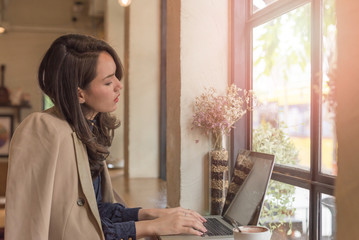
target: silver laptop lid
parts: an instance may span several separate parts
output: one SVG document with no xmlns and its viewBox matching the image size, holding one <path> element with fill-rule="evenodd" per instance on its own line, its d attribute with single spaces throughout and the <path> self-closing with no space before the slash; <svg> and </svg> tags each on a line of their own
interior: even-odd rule
<svg viewBox="0 0 359 240">
<path fill-rule="evenodd" d="M 240 225 L 257 225 L 263 204 L 267 189 L 268 184 L 271 177 L 272 172 L 274 164 L 274 155 L 255 152 L 250 152 L 248 155 L 248 151 L 243 151 L 238 154 L 246 154 L 253 162 L 253 166 L 250 172 L 236 194 L 234 198 L 223 216 L 224 218 L 229 220 L 233 219 Z"/>
</svg>

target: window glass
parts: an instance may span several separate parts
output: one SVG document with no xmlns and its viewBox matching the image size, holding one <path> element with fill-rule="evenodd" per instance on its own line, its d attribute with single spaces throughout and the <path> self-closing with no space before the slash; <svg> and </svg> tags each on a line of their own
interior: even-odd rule
<svg viewBox="0 0 359 240">
<path fill-rule="evenodd" d="M 272 232 L 272 239 L 279 239 L 283 240 L 290 239 L 309 239 L 308 225 L 309 223 L 309 192 L 308 190 L 283 183 L 277 181 L 271 180 L 267 192 L 263 206 L 260 219 L 259 221 L 260 225 L 270 228 Z"/>
<path fill-rule="evenodd" d="M 253 89 L 257 96 L 261 107 L 256 108 L 253 113 L 253 145 L 257 144 L 261 146 L 260 151 L 275 154 L 276 156 L 276 163 L 292 166 L 304 169 L 310 169 L 310 112 L 311 90 L 310 35 L 310 3 L 298 8 L 253 29 Z"/>
<path fill-rule="evenodd" d="M 323 4 L 324 8 L 323 15 L 323 34 L 322 38 L 323 44 L 323 64 L 322 89 L 323 93 L 322 118 L 322 157 L 321 172 L 328 174 L 337 175 L 337 142 L 336 140 L 335 115 L 334 86 L 333 82 L 336 75 L 335 68 L 336 70 L 336 38 L 337 32 L 336 23 L 335 0 L 324 0 Z"/>
<path fill-rule="evenodd" d="M 46 95 L 43 96 L 44 105 L 43 103 L 44 110 L 51 108 L 53 105 L 54 107 L 54 105 L 50 98 Z"/>
<path fill-rule="evenodd" d="M 326 194 L 320 194 L 310 198 L 309 190 L 298 187 L 300 180 L 310 182 L 310 189 L 314 189 L 317 184 L 324 188 L 320 191 L 330 191 L 334 188 L 329 181 L 321 182 L 323 178 L 317 177 L 322 173 L 332 175 L 330 179 L 334 180 L 337 173 L 337 147 L 335 123 L 335 95 L 334 80 L 336 76 L 336 38 L 337 32 L 336 23 L 335 0 L 320 0 L 320 4 L 311 10 L 311 1 L 303 5 L 299 5 L 293 10 L 290 1 L 281 0 L 278 10 L 286 13 L 273 19 L 276 10 L 269 5 L 280 3 L 276 0 L 249 0 L 252 6 L 247 26 L 249 30 L 250 62 L 250 86 L 254 91 L 258 99 L 259 105 L 252 113 L 251 146 L 254 151 L 275 154 L 276 165 L 283 165 L 291 167 L 293 175 L 281 175 L 288 173 L 286 168 L 277 168 L 274 177 L 277 181 L 271 180 L 268 189 L 259 224 L 269 227 L 272 231 L 272 239 L 334 239 L 336 231 L 334 197 Z M 316 112 L 311 116 L 312 110 L 310 106 L 322 103 L 320 108 L 321 112 Z M 300 170 L 309 171 L 312 163 L 320 169 L 314 168 L 310 175 L 304 174 Z M 320 31 L 312 31 L 315 35 L 311 37 L 311 26 L 320 27 Z M 309 212 L 309 206 L 318 206 L 317 212 Z M 311 150 L 322 154 L 311 159 Z M 311 139 L 320 140 L 321 145 L 311 144 Z M 312 76 L 323 82 L 312 81 Z M 310 121 L 314 117 L 316 121 L 319 116 L 320 122 Z M 260 14 L 252 14 L 263 9 Z M 313 235 L 309 237 L 309 228 Z"/>
<path fill-rule="evenodd" d="M 335 222 L 336 217 L 335 198 L 332 196 L 324 194 L 321 194 L 321 239 L 335 240 L 336 226 L 336 220 Z"/>
<path fill-rule="evenodd" d="M 252 0 L 253 8 L 253 13 L 266 7 L 270 4 L 278 0 Z"/>
</svg>

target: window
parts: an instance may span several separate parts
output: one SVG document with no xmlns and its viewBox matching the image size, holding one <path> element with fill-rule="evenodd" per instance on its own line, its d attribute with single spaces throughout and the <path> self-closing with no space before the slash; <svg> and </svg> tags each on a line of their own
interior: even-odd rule
<svg viewBox="0 0 359 240">
<path fill-rule="evenodd" d="M 336 43 L 336 29 L 335 0 L 254 0 L 238 1 L 232 0 L 232 71 L 233 81 L 242 88 L 253 89 L 261 104 L 238 125 L 233 134 L 233 148 L 250 148 L 256 151 L 271 153 L 276 156 L 276 163 L 262 212 L 260 223 L 273 229 L 272 239 L 335 239 L 335 213 L 334 184 L 336 173 L 336 151 L 337 147 L 334 120 L 334 116 L 329 99 L 331 74 L 335 71 Z"/>
<path fill-rule="evenodd" d="M 54 106 L 53 102 L 51 100 L 48 96 L 44 94 L 43 97 L 43 109 L 46 110 Z"/>
</svg>

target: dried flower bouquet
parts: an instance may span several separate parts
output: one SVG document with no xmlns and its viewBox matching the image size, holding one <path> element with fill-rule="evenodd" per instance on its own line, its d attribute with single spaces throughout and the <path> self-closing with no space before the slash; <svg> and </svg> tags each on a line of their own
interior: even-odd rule
<svg viewBox="0 0 359 240">
<path fill-rule="evenodd" d="M 254 106 L 257 104 L 257 100 L 252 91 L 243 90 L 232 84 L 227 90 L 226 96 L 217 96 L 214 88 L 206 89 L 204 93 L 197 97 L 194 106 L 193 126 L 201 128 L 205 134 L 211 134 L 212 138 L 212 148 L 210 152 L 210 183 L 211 187 L 210 191 L 211 199 L 211 214 L 221 214 L 223 208 L 228 186 L 228 157 L 229 155 L 224 142 L 224 135 L 228 135 L 236 122 L 244 116 L 248 111 L 252 111 Z"/>
</svg>

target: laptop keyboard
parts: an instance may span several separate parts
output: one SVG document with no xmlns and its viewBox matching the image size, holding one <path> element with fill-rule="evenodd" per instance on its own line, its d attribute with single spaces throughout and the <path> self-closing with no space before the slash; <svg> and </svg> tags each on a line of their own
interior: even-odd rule
<svg viewBox="0 0 359 240">
<path fill-rule="evenodd" d="M 229 228 L 219 221 L 218 219 L 214 218 L 206 218 L 207 222 L 204 223 L 205 228 L 206 226 L 207 232 L 203 235 L 210 236 L 218 236 L 231 235 L 233 234 L 232 229 Z"/>
</svg>

